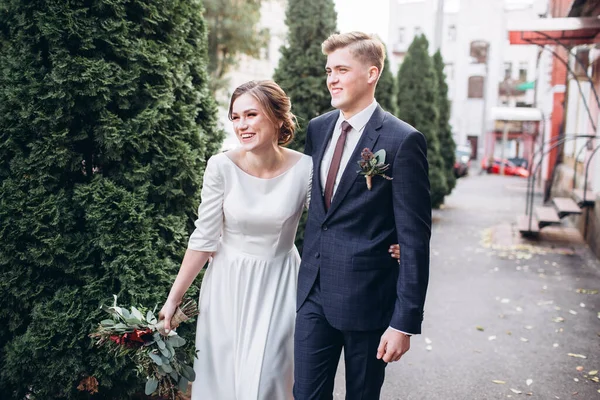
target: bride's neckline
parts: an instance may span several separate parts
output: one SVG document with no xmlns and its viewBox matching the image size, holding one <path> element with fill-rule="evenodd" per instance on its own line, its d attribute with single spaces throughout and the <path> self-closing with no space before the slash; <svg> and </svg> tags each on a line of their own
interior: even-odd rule
<svg viewBox="0 0 600 400">
<path fill-rule="evenodd" d="M 291 167 L 284 171 L 280 174 L 270 178 L 263 178 L 255 176 L 245 171 L 236 163 L 225 153 L 223 153 L 226 159 L 234 165 L 234 167 L 245 175 L 251 177 L 255 179 L 266 181 L 273 180 L 281 177 L 285 175 L 299 164 L 303 157 L 301 154 L 299 158 L 297 159 Z"/>
</svg>

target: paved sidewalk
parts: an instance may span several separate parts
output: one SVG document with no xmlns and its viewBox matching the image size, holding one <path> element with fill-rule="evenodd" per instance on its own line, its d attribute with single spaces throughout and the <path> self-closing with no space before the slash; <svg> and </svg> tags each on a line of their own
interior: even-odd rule
<svg viewBox="0 0 600 400">
<path fill-rule="evenodd" d="M 521 240 L 514 224 L 517 215 L 525 212 L 525 179 L 491 175 L 477 175 L 460 179 L 452 195 L 447 199 L 445 209 L 435 211 L 431 251 L 432 256 L 430 283 L 425 311 L 423 334 L 412 338 L 411 349 L 399 362 L 389 365 L 382 395 L 383 400 L 454 400 L 523 398 L 550 399 L 600 399 L 600 373 L 594 376 L 593 371 L 600 370 L 600 277 L 600 263 L 583 242 L 576 230 L 569 228 L 548 228 L 539 242 L 529 242 Z M 335 399 L 345 398 L 343 370 L 341 366 L 336 379 Z"/>
</svg>

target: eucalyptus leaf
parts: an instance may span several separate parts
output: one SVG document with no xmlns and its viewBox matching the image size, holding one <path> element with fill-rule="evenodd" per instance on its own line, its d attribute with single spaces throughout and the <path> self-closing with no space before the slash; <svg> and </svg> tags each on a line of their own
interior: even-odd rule
<svg viewBox="0 0 600 400">
<path fill-rule="evenodd" d="M 184 378 L 191 382 L 193 382 L 194 381 L 196 376 L 194 371 L 191 367 L 187 365 L 182 363 L 181 366 L 181 373 Z"/>
<path fill-rule="evenodd" d="M 167 339 L 167 343 L 169 343 L 172 347 L 176 348 L 179 347 L 184 346 L 186 342 L 185 339 L 179 336 L 172 336 Z"/>
<path fill-rule="evenodd" d="M 116 323 L 111 319 L 101 320 L 100 324 L 104 326 L 112 326 Z"/>
<path fill-rule="evenodd" d="M 156 319 L 154 315 L 151 311 L 148 311 L 146 315 L 146 321 L 151 324 L 156 324 Z"/>
<path fill-rule="evenodd" d="M 157 344 L 160 350 L 165 349 L 166 346 L 163 340 L 161 339 L 160 339 L 156 341 Z"/>
<path fill-rule="evenodd" d="M 171 357 L 171 352 L 166 347 L 160 348 L 159 346 L 159 350 L 162 355 L 168 359 L 172 358 Z"/>
<path fill-rule="evenodd" d="M 144 320 L 144 318 L 142 314 L 138 309 L 133 306 L 131 308 L 131 315 L 140 321 L 140 322 Z"/>
<path fill-rule="evenodd" d="M 184 377 L 182 376 L 178 382 L 178 387 L 181 392 L 185 394 L 186 393 L 187 393 L 189 381 Z"/>
<path fill-rule="evenodd" d="M 149 357 L 159 366 L 161 366 L 163 363 L 162 358 L 158 355 L 153 353 L 149 353 Z"/>
<path fill-rule="evenodd" d="M 374 158 L 376 158 L 377 159 L 379 163 L 385 163 L 386 153 L 385 149 L 381 149 L 374 153 Z"/>
<path fill-rule="evenodd" d="M 173 346 L 172 346 L 168 340 L 166 342 L 165 340 L 166 346 L 166 350 L 168 350 L 170 354 L 169 357 L 171 360 L 175 355 L 175 350 Z"/>
<path fill-rule="evenodd" d="M 172 366 L 168 364 L 163 364 L 161 367 L 163 371 L 167 374 L 169 374 L 174 371 L 173 370 Z"/>
<path fill-rule="evenodd" d="M 169 374 L 171 378 L 172 380 L 173 378 L 173 381 L 177 382 L 179 381 L 179 377 L 178 373 L 174 370 Z"/>
<path fill-rule="evenodd" d="M 120 312 L 120 313 L 125 319 L 130 318 L 131 315 L 127 309 L 123 308 L 122 308 Z"/>
<path fill-rule="evenodd" d="M 159 382 L 154 377 L 150 377 L 147 381 L 145 387 L 145 394 L 147 395 L 151 395 L 158 387 Z"/>
</svg>

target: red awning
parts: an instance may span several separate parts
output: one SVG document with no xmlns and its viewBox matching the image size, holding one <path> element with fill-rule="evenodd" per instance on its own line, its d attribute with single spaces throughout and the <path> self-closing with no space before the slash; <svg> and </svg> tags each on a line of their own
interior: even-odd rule
<svg viewBox="0 0 600 400">
<path fill-rule="evenodd" d="M 586 44 L 600 43 L 600 21 L 596 18 L 573 18 L 549 18 L 526 21 L 521 21 L 513 23 L 509 21 L 508 26 L 510 44 L 515 45 L 524 45 L 528 44 L 541 45 L 556 45 L 558 41 L 561 45 L 570 46 Z"/>
</svg>

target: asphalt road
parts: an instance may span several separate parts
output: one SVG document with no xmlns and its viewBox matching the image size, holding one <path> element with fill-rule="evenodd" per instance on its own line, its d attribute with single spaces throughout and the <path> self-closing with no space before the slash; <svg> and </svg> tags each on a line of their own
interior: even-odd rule
<svg viewBox="0 0 600 400">
<path fill-rule="evenodd" d="M 399 362 L 388 365 L 381 398 L 385 400 L 454 400 L 524 398 L 549 399 L 600 399 L 600 383 L 592 381 L 600 376 L 592 373 L 600 368 L 600 294 L 594 291 L 600 290 L 600 263 L 572 228 L 546 228 L 542 239 L 536 242 L 523 242 L 515 231 L 514 221 L 519 213 L 525 213 L 525 179 L 490 175 L 475 175 L 460 179 L 452 195 L 447 198 L 444 209 L 435 211 L 431 248 L 431 273 L 422 335 L 411 338 L 411 349 Z M 343 359 L 336 378 L 335 399 L 345 398 Z"/>
</svg>

